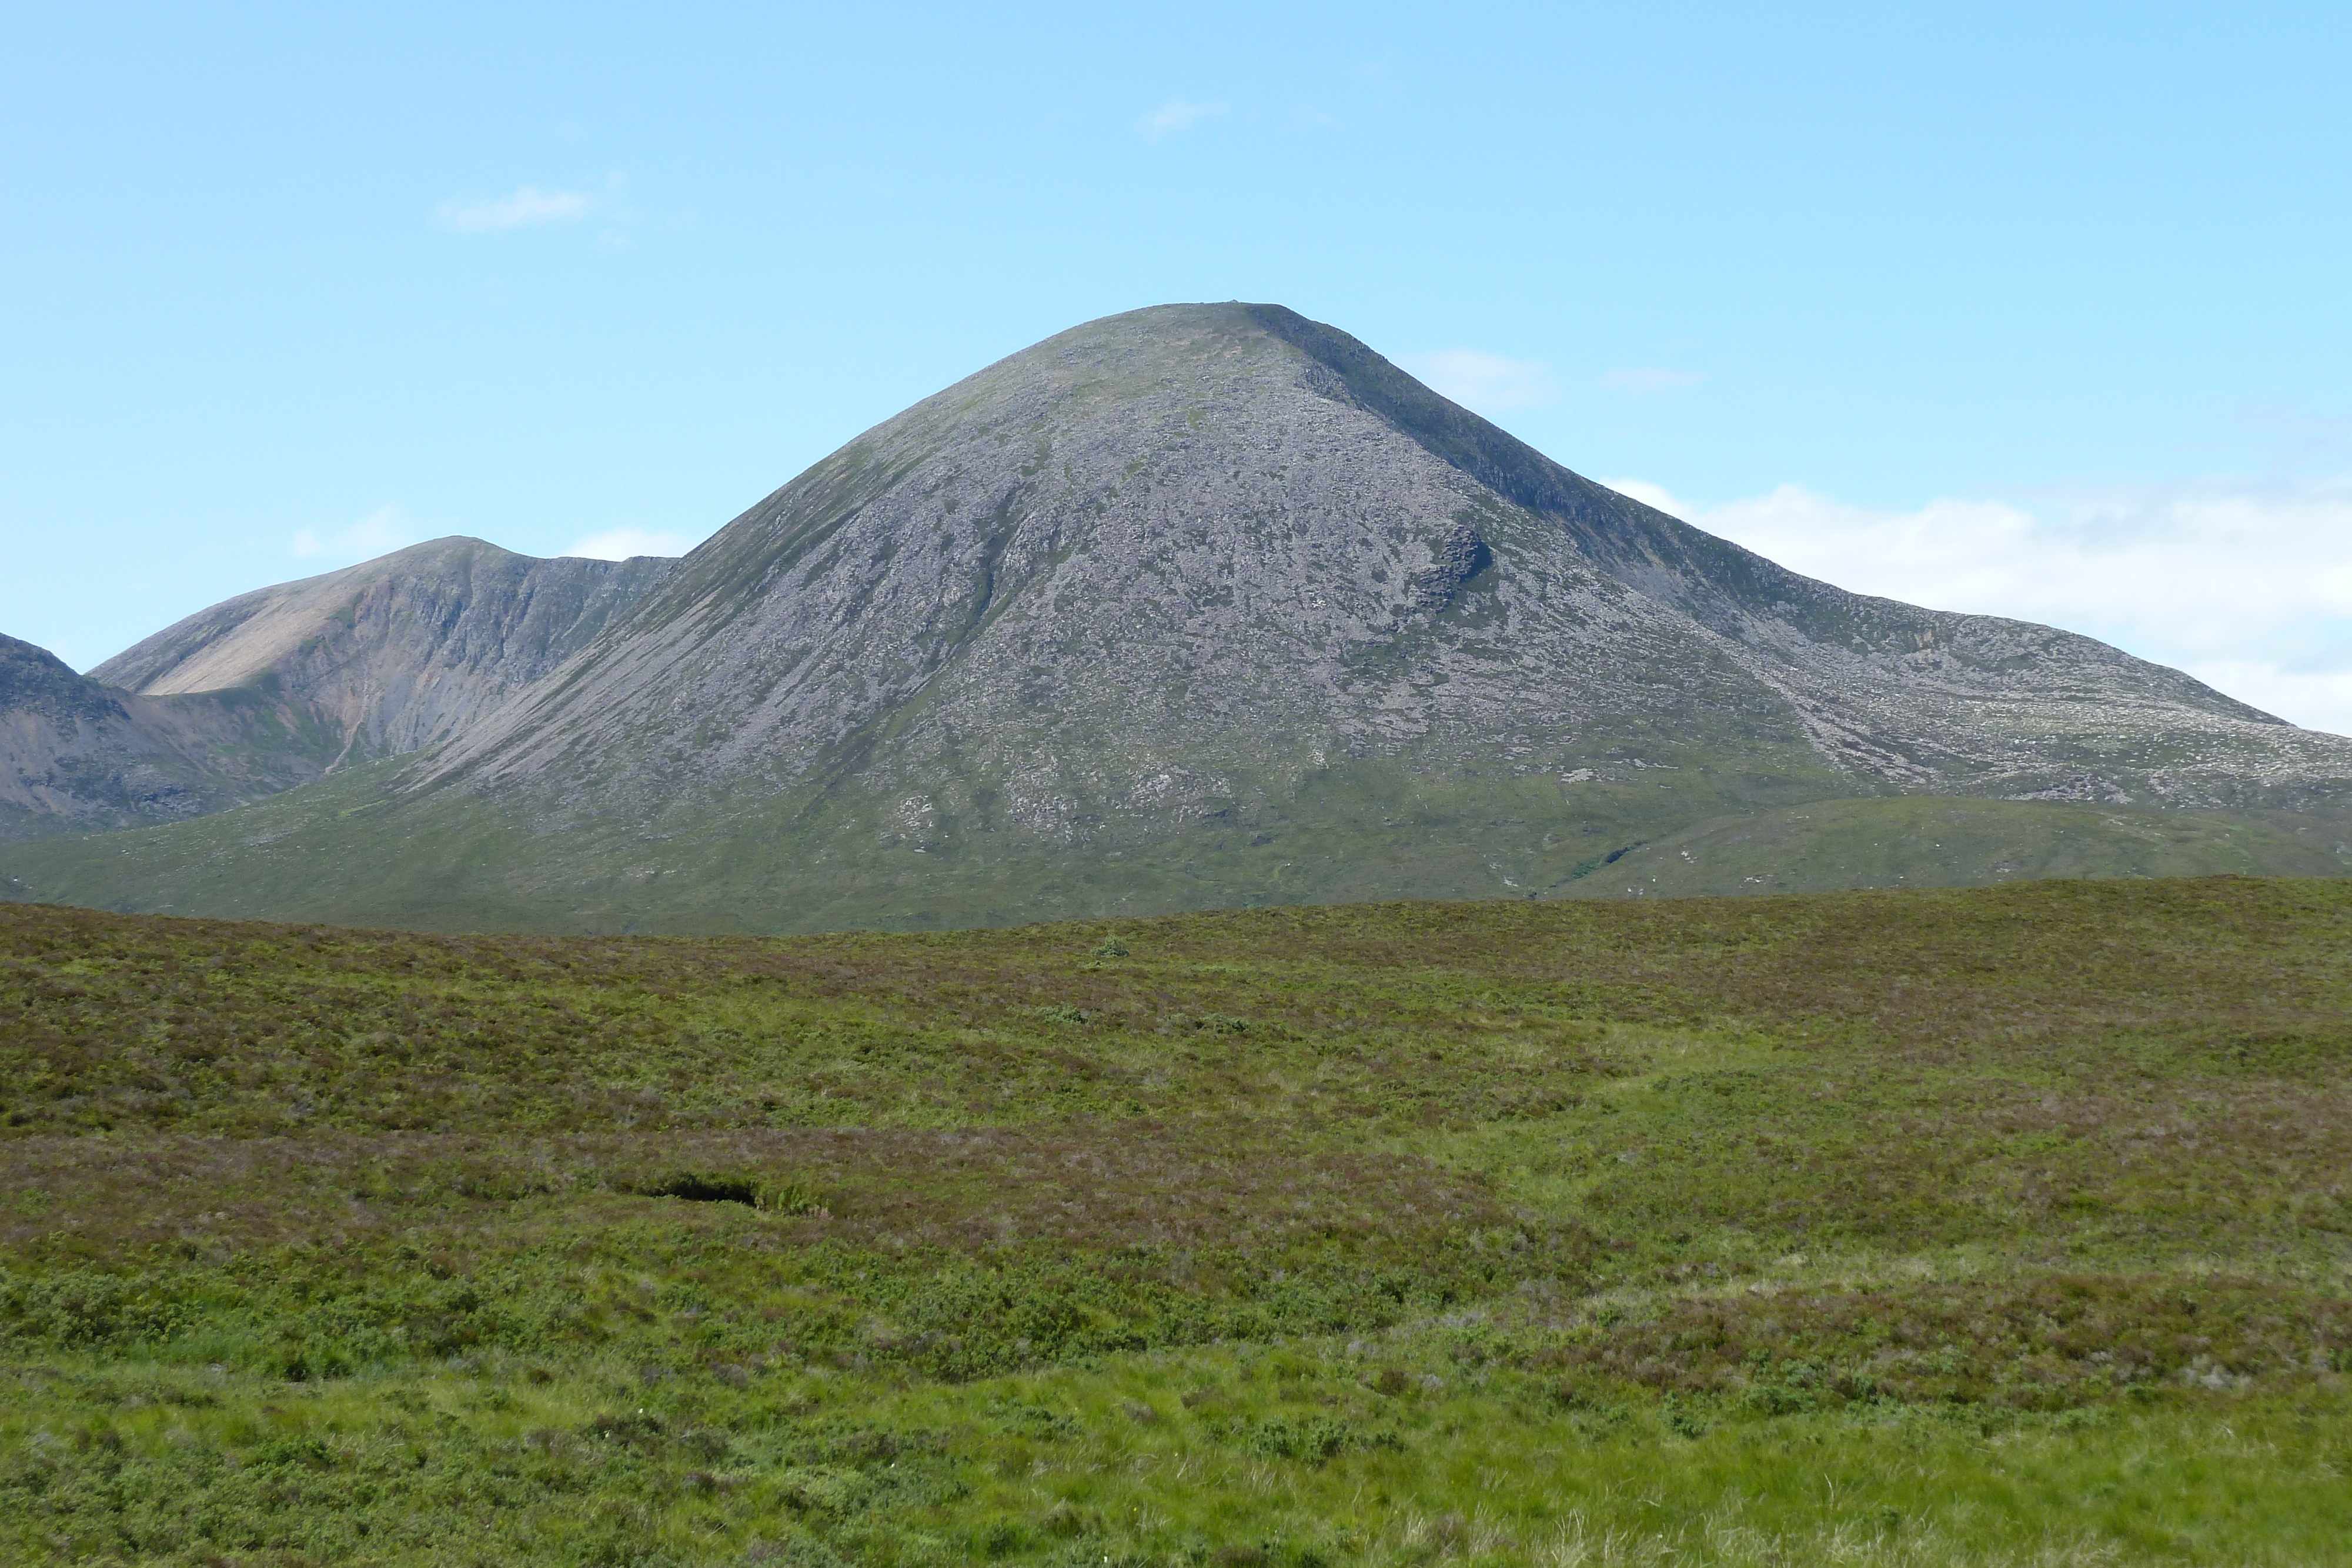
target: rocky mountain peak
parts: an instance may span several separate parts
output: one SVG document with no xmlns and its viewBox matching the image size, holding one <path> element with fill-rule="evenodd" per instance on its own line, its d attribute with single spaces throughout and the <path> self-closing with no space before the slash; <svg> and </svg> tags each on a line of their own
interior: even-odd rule
<svg viewBox="0 0 2352 1568">
<path fill-rule="evenodd" d="M 1582 478 L 1427 389 L 1349 336 L 1273 305 L 1166 306 L 1089 322 L 993 364 L 859 437 L 721 529 L 588 656 L 417 764 L 411 788 L 512 789 L 628 811 L 635 802 L 784 791 L 823 778 L 911 791 L 942 772 L 976 779 L 1037 825 L 1210 809 L 1241 769 L 1296 772 L 1335 756 L 1446 769 L 1507 758 L 1518 774 L 1600 767 L 1630 744 L 1716 753 L 1732 733 L 1789 777 L 1862 788 L 2026 792 L 2093 770 L 2120 791 L 2213 793 L 2243 783 L 2242 746 L 2270 751 L 2282 726 L 2185 677 L 2063 632 L 1871 600 L 1803 578 Z M 2197 762 L 2175 743 L 2188 730 L 2220 747 Z M 2021 737 L 2054 722 L 2068 738 L 2054 751 Z"/>
</svg>

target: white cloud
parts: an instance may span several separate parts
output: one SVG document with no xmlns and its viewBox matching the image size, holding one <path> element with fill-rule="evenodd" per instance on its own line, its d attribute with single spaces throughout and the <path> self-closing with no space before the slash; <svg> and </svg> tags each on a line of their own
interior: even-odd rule
<svg viewBox="0 0 2352 1568">
<path fill-rule="evenodd" d="M 576 223 L 593 214 L 609 224 L 631 222 L 635 215 L 623 207 L 621 199 L 626 178 L 617 172 L 608 177 L 601 189 L 545 189 L 527 183 L 502 196 L 450 198 L 435 209 L 434 222 L 446 231 L 460 234 L 493 234 L 541 225 Z M 611 239 L 614 231 L 607 230 L 600 238 Z"/>
<path fill-rule="evenodd" d="M 592 200 L 583 193 L 559 190 L 546 191 L 526 184 L 505 196 L 467 200 L 452 198 L 436 208 L 436 220 L 442 227 L 457 233 L 491 233 L 552 223 L 575 222 L 588 214 Z"/>
<path fill-rule="evenodd" d="M 1401 364 L 1436 391 L 1454 401 L 1481 412 L 1504 410 L 1549 401 L 1558 395 L 1558 383 L 1546 364 L 1519 361 L 1475 350 L 1450 349 L 1402 358 Z"/>
<path fill-rule="evenodd" d="M 350 560 L 368 559 L 419 541 L 423 531 L 395 506 L 385 505 L 361 519 L 341 528 L 325 530 L 306 528 L 298 531 L 289 542 L 294 555 L 304 558 L 333 557 Z"/>
<path fill-rule="evenodd" d="M 622 528 L 583 537 L 561 553 L 564 556 L 618 561 L 637 556 L 682 557 L 698 541 L 676 532 Z"/>
<path fill-rule="evenodd" d="M 1230 111 L 1230 105 L 1221 101 L 1192 101 L 1176 99 L 1169 100 L 1139 120 L 1139 126 L 1150 139 L 1156 141 L 1166 135 L 1189 130 L 1203 120 L 1223 116 Z"/>
<path fill-rule="evenodd" d="M 2182 667 L 2207 685 L 2273 714 L 2311 728 L 2341 735 L 2352 735 L 2352 668 L 2323 673 L 2300 671 L 2257 660 L 2212 660 L 2183 664 Z"/>
<path fill-rule="evenodd" d="M 1696 385 L 1704 380 L 1704 373 L 1658 367 L 1612 370 L 1600 378 L 1600 385 L 1606 389 L 1643 393 L 1655 393 Z"/>
<path fill-rule="evenodd" d="M 1614 477 L 1597 481 L 1608 487 L 1654 508 L 1686 521 L 1696 521 L 1696 514 L 1705 510 L 1679 500 L 1662 486 L 1633 477 Z"/>
<path fill-rule="evenodd" d="M 2307 727 L 2352 735 L 2352 477 L 2321 482 L 2210 480 L 2138 486 L 2084 487 L 2004 499 L 1940 499 L 1911 511 L 1852 507 L 1790 484 L 1762 497 L 1698 507 L 1640 480 L 1606 480 L 1612 486 L 1806 574 L 1853 590 L 1942 609 L 2015 617 L 2081 632 L 2188 672 L 2230 695 Z"/>
</svg>

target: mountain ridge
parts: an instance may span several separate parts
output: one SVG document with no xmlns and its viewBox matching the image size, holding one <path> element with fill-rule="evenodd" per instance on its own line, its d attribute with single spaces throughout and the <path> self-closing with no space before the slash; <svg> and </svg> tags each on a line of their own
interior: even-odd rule
<svg viewBox="0 0 2352 1568">
<path fill-rule="evenodd" d="M 622 562 L 522 557 L 478 540 L 454 536 L 402 549 L 360 565 L 242 594 L 176 622 L 81 675 L 34 645 L 0 638 L 0 838 L 59 837 L 186 819 L 248 804 L 356 763 L 410 753 L 441 739 L 574 653 L 674 564 L 657 557 Z"/>
<path fill-rule="evenodd" d="M 241 685 L 269 671 L 344 728 L 359 758 L 404 754 L 448 737 L 473 717 L 570 657 L 672 568 L 668 558 L 641 557 L 624 561 L 523 556 L 467 536 L 446 536 L 331 572 L 244 593 L 181 620 L 93 668 L 91 678 L 146 695 L 178 695 Z"/>
</svg>

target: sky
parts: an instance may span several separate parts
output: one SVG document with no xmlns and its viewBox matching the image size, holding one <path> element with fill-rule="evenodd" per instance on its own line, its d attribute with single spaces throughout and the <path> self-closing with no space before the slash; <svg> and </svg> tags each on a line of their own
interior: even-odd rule
<svg viewBox="0 0 2352 1568">
<path fill-rule="evenodd" d="M 16 3 L 0 16 L 0 624 L 83 668 L 227 595 L 457 532 L 536 555 L 679 552 L 864 428 L 1004 354 L 1085 319 L 1171 299 L 1276 300 L 1343 329 L 1560 461 L 1817 577 L 1921 603 L 2054 622 L 2173 664 L 2300 725 L 2352 733 L 2352 120 L 2343 112 L 2352 10 L 2341 5 L 1652 5 L 70 6 Z"/>
</svg>

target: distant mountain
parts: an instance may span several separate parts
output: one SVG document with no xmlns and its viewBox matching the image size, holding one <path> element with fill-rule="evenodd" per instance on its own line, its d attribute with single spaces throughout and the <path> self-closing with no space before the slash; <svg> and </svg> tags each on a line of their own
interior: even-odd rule
<svg viewBox="0 0 2352 1568">
<path fill-rule="evenodd" d="M 244 685 L 268 672 L 344 735 L 352 760 L 397 756 L 444 739 L 583 647 L 676 565 L 670 559 L 643 557 L 622 562 L 521 556 L 474 538 L 452 536 L 411 547 L 358 566 L 241 595 L 189 617 L 95 667 L 91 678 L 146 695 L 178 695 Z"/>
<path fill-rule="evenodd" d="M 400 766 L 105 849 L 47 846 L 8 856 L 17 892 L 151 908 L 454 925 L 677 929 L 915 925 L 1314 899 L 1639 891 L 1603 867 L 1696 826 L 1825 800 L 1942 795 L 1993 801 L 2005 863 L 2090 811 L 2096 870 L 2139 871 L 2140 816 L 2244 825 L 2269 848 L 2222 858 L 2232 868 L 2341 872 L 2352 864 L 2326 828 L 2352 803 L 2352 741 L 2296 729 L 2171 671 L 2063 631 L 1865 598 L 1807 579 L 1580 477 L 1423 386 L 1349 337 L 1275 306 L 1166 306 L 1087 324 L 990 367 L 858 438 L 733 521 L 547 673 Z M 1922 841 L 1903 852 L 1928 880 L 1988 880 L 2000 867 L 1937 861 Z"/>
<path fill-rule="evenodd" d="M 0 839 L 46 837 L 172 821 L 246 804 L 320 776 L 339 750 L 341 739 L 272 682 L 261 681 L 224 692 L 163 699 L 143 698 L 78 674 L 52 654 L 29 643 L 0 635 Z"/>
<path fill-rule="evenodd" d="M 344 767 L 407 753 L 446 738 L 579 650 L 676 563 L 650 557 L 623 562 L 524 558 L 473 538 L 449 538 L 414 547 L 359 566 L 240 596 L 186 619 L 81 676 L 33 645 L 0 637 L 0 839 L 55 837 L 182 820 L 247 804 Z"/>
</svg>

